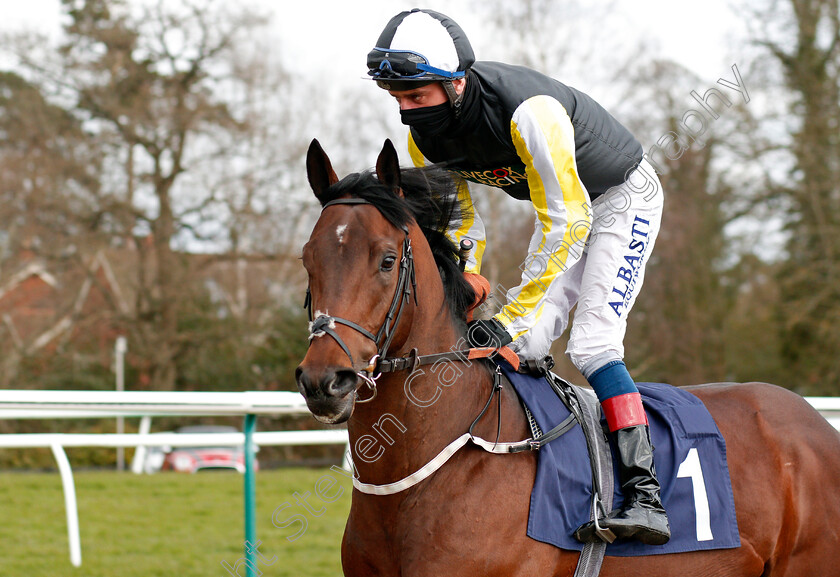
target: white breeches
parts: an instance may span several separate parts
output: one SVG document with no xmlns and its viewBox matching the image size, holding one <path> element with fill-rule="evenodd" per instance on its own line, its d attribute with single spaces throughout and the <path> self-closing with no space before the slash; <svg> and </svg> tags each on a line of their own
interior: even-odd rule
<svg viewBox="0 0 840 577">
<path fill-rule="evenodd" d="M 543 311 L 535 325 L 511 345 L 521 358 L 542 358 L 548 354 L 551 344 L 567 329 L 570 309 L 578 304 L 566 354 L 585 377 L 611 360 L 624 359 L 623 339 L 626 331 L 627 317 L 643 284 L 645 269 L 659 231 L 663 207 L 663 191 L 657 175 L 647 160 L 643 160 L 638 168 L 631 173 L 626 182 L 609 190 L 592 202 L 592 226 L 588 242 L 580 259 L 548 287 Z"/>
</svg>

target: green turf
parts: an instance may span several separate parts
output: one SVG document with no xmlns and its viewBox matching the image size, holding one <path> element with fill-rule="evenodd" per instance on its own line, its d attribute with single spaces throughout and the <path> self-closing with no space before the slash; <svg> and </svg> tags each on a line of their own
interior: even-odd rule
<svg viewBox="0 0 840 577">
<path fill-rule="evenodd" d="M 70 565 L 64 502 L 59 474 L 53 473 L 0 474 L 0 573 L 5 577 L 227 577 L 232 574 L 222 566 L 222 560 L 233 566 L 244 556 L 243 499 L 243 476 L 233 473 L 202 473 L 195 475 L 168 473 L 138 476 L 129 473 L 83 472 L 75 474 L 80 520 L 82 567 L 75 568 Z M 325 469 L 284 469 L 257 473 L 257 538 L 263 543 L 258 547 L 265 560 L 259 567 L 265 577 L 296 576 L 341 576 L 339 546 L 350 503 L 350 480 L 344 475 Z M 291 522 L 284 529 L 273 525 L 272 514 L 280 508 L 274 519 L 281 526 L 296 513 L 306 518 L 309 527 L 294 541 L 287 539 L 303 528 L 300 522 Z M 314 512 L 308 512 L 296 503 L 294 492 L 303 497 L 308 492 L 306 501 Z M 320 493 L 332 502 L 324 502 L 317 495 L 317 481 L 321 480 Z M 328 476 L 334 477 L 339 482 L 331 488 Z M 238 574 L 245 577 L 246 569 L 241 564 Z"/>
</svg>

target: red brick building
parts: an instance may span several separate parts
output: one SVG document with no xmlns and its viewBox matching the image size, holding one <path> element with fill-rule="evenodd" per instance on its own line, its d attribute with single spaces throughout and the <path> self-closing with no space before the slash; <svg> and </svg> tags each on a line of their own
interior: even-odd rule
<svg viewBox="0 0 840 577">
<path fill-rule="evenodd" d="M 138 289 L 138 252 L 132 249 L 106 249 L 86 257 L 48 262 L 29 252 L 22 253 L 15 261 L 6 261 L 0 271 L 0 349 L 3 353 L 0 363 L 0 386 L 6 386 L 13 380 L 23 359 L 72 351 L 73 358 L 81 364 L 97 364 L 106 368 L 112 365 L 115 339 L 134 321 Z M 218 318 L 242 318 L 256 327 L 268 322 L 278 307 L 289 306 L 302 299 L 305 280 L 298 259 L 288 258 L 255 261 L 222 259 L 215 255 L 192 255 L 187 255 L 192 278 L 197 278 Z"/>
</svg>

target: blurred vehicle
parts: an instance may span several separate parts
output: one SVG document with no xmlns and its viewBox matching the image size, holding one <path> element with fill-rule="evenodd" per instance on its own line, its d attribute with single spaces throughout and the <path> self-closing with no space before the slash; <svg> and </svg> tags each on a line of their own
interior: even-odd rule
<svg viewBox="0 0 840 577">
<path fill-rule="evenodd" d="M 245 473 L 244 446 L 214 446 L 211 440 L 208 440 L 208 445 L 199 447 L 173 447 L 167 451 L 162 463 L 162 470 L 172 470 L 178 472 L 195 473 L 201 470 L 234 470 L 240 473 Z M 186 426 L 175 430 L 179 434 L 202 434 L 235 433 L 239 432 L 235 427 L 227 426 Z M 255 469 L 259 468 L 255 458 Z"/>
</svg>

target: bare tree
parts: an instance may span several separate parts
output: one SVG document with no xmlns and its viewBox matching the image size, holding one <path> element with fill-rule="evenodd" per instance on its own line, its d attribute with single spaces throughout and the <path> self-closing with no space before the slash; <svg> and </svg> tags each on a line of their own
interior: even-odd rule
<svg viewBox="0 0 840 577">
<path fill-rule="evenodd" d="M 0 175 L 0 310 L 0 342 L 4 351 L 0 373 L 0 383 L 7 384 L 18 374 L 21 363 L 43 346 L 32 331 L 22 334 L 15 324 L 15 308 L 26 308 L 27 303 L 18 301 L 21 297 L 13 294 L 16 285 L 22 283 L 27 275 L 40 274 L 49 281 L 56 270 L 72 268 L 78 264 L 77 244 L 67 242 L 72 237 L 75 243 L 87 243 L 96 238 L 96 205 L 101 167 L 94 140 L 71 113 L 47 101 L 37 87 L 14 73 L 0 73 Z M 58 315 L 70 314 L 66 302 L 58 307 Z M 30 304 L 38 295 L 28 295 Z M 48 325 L 54 319 L 44 319 Z"/>
<path fill-rule="evenodd" d="M 789 172 L 775 176 L 772 192 L 787 210 L 786 225 L 787 238 L 785 262 L 779 269 L 783 307 L 779 312 L 784 324 L 784 355 L 802 390 L 821 392 L 835 391 L 840 381 L 840 360 L 834 352 L 840 345 L 840 194 L 840 19 L 837 2 L 832 0 L 774 0 L 743 8 L 751 25 L 752 41 L 761 50 L 762 64 L 776 71 L 787 90 L 786 111 L 791 132 L 789 140 L 779 144 L 789 146 L 792 167 Z"/>
<path fill-rule="evenodd" d="M 96 135 L 107 172 L 98 199 L 99 224 L 114 242 L 132 248 L 136 256 L 133 278 L 133 307 L 126 323 L 131 333 L 134 354 L 147 369 L 152 388 L 168 389 L 174 387 L 178 359 L 196 336 L 179 329 L 179 316 L 201 287 L 196 274 L 196 259 L 189 258 L 188 251 L 208 248 L 201 243 L 216 243 L 217 252 L 242 244 L 240 231 L 231 224 L 231 213 L 241 215 L 254 207 L 253 189 L 248 193 L 247 182 L 267 178 L 251 165 L 221 176 L 217 165 L 235 157 L 251 159 L 242 143 L 256 139 L 247 116 L 232 108 L 232 93 L 249 83 L 232 58 L 235 51 L 264 20 L 245 9 L 230 10 L 218 1 L 199 8 L 187 2 L 134 6 L 119 0 L 64 0 L 63 5 L 69 18 L 65 41 L 54 67 L 23 57 L 29 71 L 73 106 L 74 114 Z M 220 223 L 228 206 L 228 227 Z M 246 183 L 244 198 L 237 203 L 236 195 L 242 196 L 242 182 Z"/>
</svg>

